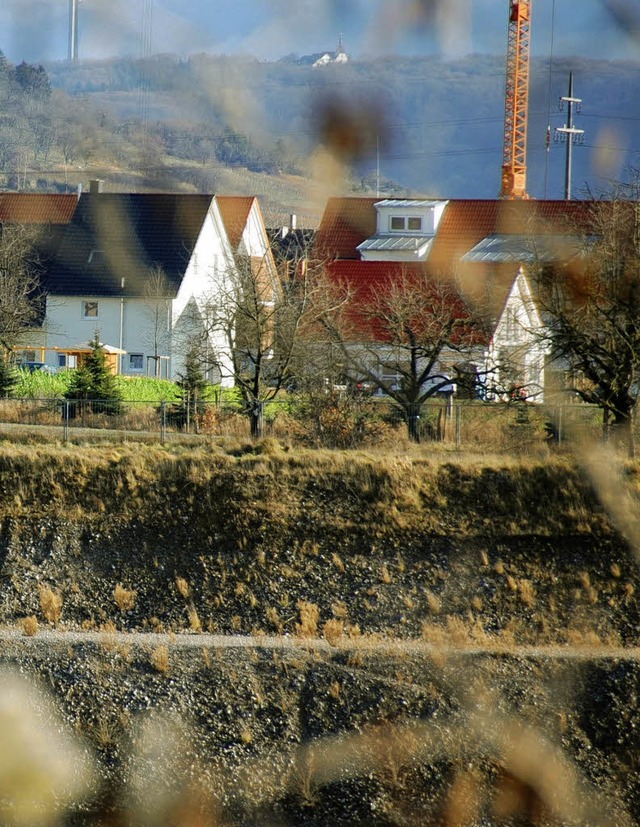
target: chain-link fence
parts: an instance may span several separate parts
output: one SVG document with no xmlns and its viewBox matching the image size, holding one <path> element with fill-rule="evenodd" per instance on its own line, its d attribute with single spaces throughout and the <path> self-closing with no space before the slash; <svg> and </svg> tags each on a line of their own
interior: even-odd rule
<svg viewBox="0 0 640 827">
<path fill-rule="evenodd" d="M 315 396 L 291 395 L 282 399 L 255 403 L 250 406 L 224 401 L 209 402 L 186 400 L 181 403 L 138 401 L 134 402 L 51 399 L 0 399 L 0 424 L 6 437 L 23 429 L 39 429 L 62 441 L 96 438 L 99 434 L 135 435 L 162 443 L 184 437 L 234 437 L 244 439 L 259 436 L 269 436 L 309 445 L 344 448 L 416 438 L 423 442 L 442 442 L 461 449 L 517 450 L 547 442 L 562 444 L 578 438 L 600 438 L 603 434 L 603 418 L 601 409 L 580 403 L 549 406 L 521 403 L 458 401 L 448 398 L 431 400 L 420 406 L 409 406 L 404 410 L 386 398 L 319 394 Z"/>
</svg>

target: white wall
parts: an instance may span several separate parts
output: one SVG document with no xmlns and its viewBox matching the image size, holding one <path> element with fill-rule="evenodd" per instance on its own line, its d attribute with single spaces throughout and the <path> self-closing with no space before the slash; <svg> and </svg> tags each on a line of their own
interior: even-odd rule
<svg viewBox="0 0 640 827">
<path fill-rule="evenodd" d="M 44 330 L 44 343 L 47 350 L 45 357 L 47 364 L 58 366 L 58 356 L 51 348 L 57 347 L 68 348 L 83 344 L 92 339 L 98 330 L 100 342 L 128 351 L 122 361 L 122 373 L 145 376 L 147 368 L 147 356 L 154 355 L 153 336 L 153 312 L 151 306 L 143 298 L 86 296 L 82 297 L 64 297 L 48 296 L 46 319 Z M 171 356 L 170 313 L 168 309 L 166 313 L 160 312 L 160 324 L 164 321 L 163 329 L 164 339 L 158 348 L 160 355 Z M 82 315 L 85 301 L 98 302 L 98 316 L 88 318 Z M 130 369 L 129 354 L 143 354 L 143 370 Z"/>
</svg>

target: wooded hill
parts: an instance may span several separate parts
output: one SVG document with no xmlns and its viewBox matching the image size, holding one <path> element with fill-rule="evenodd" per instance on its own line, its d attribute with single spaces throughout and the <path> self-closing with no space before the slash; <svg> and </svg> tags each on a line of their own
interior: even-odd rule
<svg viewBox="0 0 640 827">
<path fill-rule="evenodd" d="M 436 57 L 389 57 L 315 69 L 289 61 L 261 62 L 253 58 L 198 55 L 186 59 L 160 54 L 146 60 L 118 59 L 47 65 L 52 91 L 8 84 L 3 77 L 18 70 L 3 62 L 0 101 L 4 115 L 0 124 L 0 171 L 9 176 L 8 185 L 23 186 L 41 177 L 41 187 L 65 177 L 73 184 L 79 168 L 92 169 L 121 186 L 186 187 L 202 191 L 221 191 L 229 184 L 228 171 L 246 170 L 264 176 L 309 175 L 308 158 L 319 143 L 331 143 L 351 165 L 353 176 L 344 186 L 347 191 L 374 190 L 378 147 L 383 192 L 406 192 L 445 197 L 496 197 L 499 186 L 502 157 L 504 57 L 477 55 L 453 62 Z M 639 148 L 640 104 L 635 93 L 640 73 L 639 63 L 592 61 L 581 58 L 556 59 L 550 79 L 548 62 L 536 58 L 532 61 L 529 142 L 529 192 L 537 197 L 547 197 L 562 197 L 564 148 L 552 141 L 548 167 L 545 148 L 546 126 L 563 126 L 567 114 L 558 110 L 557 101 L 567 90 L 569 70 L 574 72 L 576 95 L 584 101 L 578 125 L 586 131 L 586 145 L 574 151 L 574 194 L 588 182 L 593 190 L 624 176 L 624 168 L 636 156 L 618 150 Z"/>
</svg>

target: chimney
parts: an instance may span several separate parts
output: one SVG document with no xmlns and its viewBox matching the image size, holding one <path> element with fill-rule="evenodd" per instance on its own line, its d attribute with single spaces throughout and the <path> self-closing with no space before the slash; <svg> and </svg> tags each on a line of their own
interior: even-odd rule
<svg viewBox="0 0 640 827">
<path fill-rule="evenodd" d="M 90 194 L 99 194 L 103 192 L 103 187 L 104 181 L 100 179 L 92 179 L 89 183 L 89 190 Z"/>
<path fill-rule="evenodd" d="M 297 226 L 297 215 L 292 213 L 289 217 L 289 231 L 293 231 L 296 230 Z"/>
</svg>

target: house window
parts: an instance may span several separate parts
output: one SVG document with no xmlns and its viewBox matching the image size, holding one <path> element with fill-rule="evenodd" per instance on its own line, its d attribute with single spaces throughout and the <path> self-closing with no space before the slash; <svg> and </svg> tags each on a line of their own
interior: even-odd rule
<svg viewBox="0 0 640 827">
<path fill-rule="evenodd" d="M 68 365 L 67 364 L 66 354 L 62 353 L 58 353 L 57 357 L 58 361 L 58 367 L 60 368 L 64 368 Z"/>
<path fill-rule="evenodd" d="M 401 216 L 392 216 L 390 222 L 390 227 L 392 231 L 400 231 L 405 229 L 405 217 Z"/>
<path fill-rule="evenodd" d="M 129 369 L 132 371 L 142 371 L 144 364 L 143 358 L 143 354 L 139 353 L 129 353 Z"/>
<path fill-rule="evenodd" d="M 98 318 L 98 301 L 84 301 L 82 304 L 82 312 L 83 318 Z"/>
<path fill-rule="evenodd" d="M 511 341 L 520 339 L 520 327 L 516 308 L 512 307 L 507 307 L 506 309 L 505 330 L 507 339 Z"/>
<path fill-rule="evenodd" d="M 413 231 L 422 231 L 422 217 L 408 217 L 408 230 Z"/>
</svg>

